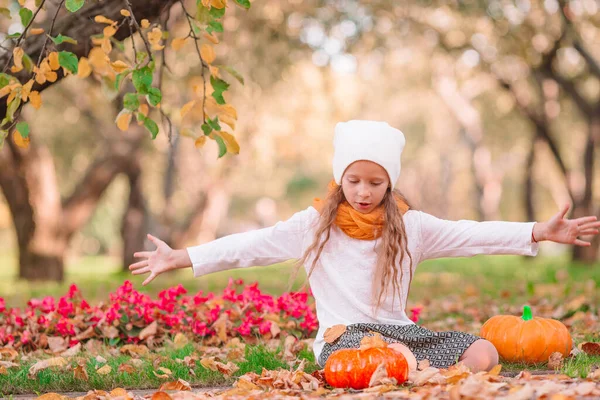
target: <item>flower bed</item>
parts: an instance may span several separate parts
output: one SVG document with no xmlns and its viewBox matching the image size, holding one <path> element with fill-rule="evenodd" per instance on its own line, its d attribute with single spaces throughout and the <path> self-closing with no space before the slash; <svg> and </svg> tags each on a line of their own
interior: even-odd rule
<svg viewBox="0 0 600 400">
<path fill-rule="evenodd" d="M 26 351 L 49 347 L 57 336 L 66 340 L 61 341 L 68 347 L 93 338 L 103 340 L 112 345 L 144 342 L 150 346 L 158 344 L 178 333 L 210 345 L 217 345 L 234 337 L 240 337 L 249 342 L 258 337 L 269 339 L 278 336 L 281 331 L 292 333 L 300 339 L 311 337 L 318 327 L 312 296 L 304 292 L 285 293 L 277 298 L 261 292 L 257 283 L 245 286 L 243 281 L 231 279 L 221 295 L 199 292 L 191 296 L 181 284 L 158 293 L 157 300 L 135 290 L 131 282 L 127 281 L 109 296 L 109 302 L 91 306 L 76 285 L 71 286 L 68 293 L 57 300 L 52 297 L 30 300 L 25 309 L 15 308 L 6 308 L 4 299 L 0 298 L 0 347 L 7 346 Z"/>
</svg>

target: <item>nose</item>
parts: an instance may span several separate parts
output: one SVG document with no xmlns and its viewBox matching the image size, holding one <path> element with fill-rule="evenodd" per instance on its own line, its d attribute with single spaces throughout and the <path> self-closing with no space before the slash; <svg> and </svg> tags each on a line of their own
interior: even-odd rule
<svg viewBox="0 0 600 400">
<path fill-rule="evenodd" d="M 366 185 L 362 184 L 363 185 L 360 185 L 358 192 L 359 197 L 360 197 L 363 199 L 365 199 L 369 197 L 370 193 Z"/>
</svg>

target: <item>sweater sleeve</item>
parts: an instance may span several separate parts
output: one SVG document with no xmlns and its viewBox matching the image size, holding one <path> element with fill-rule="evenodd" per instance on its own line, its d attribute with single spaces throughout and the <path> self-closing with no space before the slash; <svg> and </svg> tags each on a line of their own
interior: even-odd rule
<svg viewBox="0 0 600 400">
<path fill-rule="evenodd" d="M 448 257 L 469 257 L 481 254 L 493 255 L 498 254 L 505 254 L 534 256 L 538 254 L 539 245 L 531 240 L 533 227 L 536 222 L 518 222 L 490 221 L 481 222 L 466 220 L 452 221 L 440 219 L 423 212 L 419 212 L 420 226 L 420 242 L 421 260 Z"/>
<path fill-rule="evenodd" d="M 198 246 L 190 247 L 186 249 L 192 262 L 194 276 L 199 277 L 211 273 L 230 269 L 257 266 L 264 266 L 292 259 L 297 259 L 302 256 L 303 244 L 306 235 L 310 228 L 310 224 L 318 217 L 318 213 L 314 208 L 310 207 L 305 210 L 296 213 L 286 221 L 281 221 L 270 227 L 226 236 Z"/>
</svg>

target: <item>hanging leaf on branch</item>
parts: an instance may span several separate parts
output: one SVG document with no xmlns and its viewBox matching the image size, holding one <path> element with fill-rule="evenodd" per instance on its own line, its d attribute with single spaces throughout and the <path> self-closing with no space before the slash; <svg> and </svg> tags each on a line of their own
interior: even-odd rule
<svg viewBox="0 0 600 400">
<path fill-rule="evenodd" d="M 82 0 L 62 0 L 41 25 L 38 16 L 48 0 L 36 0 L 34 8 L 25 7 L 24 2 L 15 14 L 5 8 L 0 8 L 0 13 L 19 22 L 23 30 L 10 35 L 6 34 L 8 52 L 0 57 L 0 106 L 3 110 L 0 126 L 0 145 L 9 137 L 24 146 L 31 139 L 29 126 L 16 123 L 24 105 L 30 104 L 36 110 L 43 105 L 41 93 L 45 88 L 70 75 L 77 79 L 92 78 L 100 82 L 109 99 L 115 97 L 130 82 L 133 92 L 123 94 L 123 110 L 115 117 L 115 123 L 120 130 L 127 131 L 133 117 L 148 130 L 153 140 L 161 132 L 157 120 L 163 121 L 163 128 L 171 132 L 172 125 L 176 125 L 182 136 L 191 138 L 198 149 L 210 138 L 218 144 L 218 158 L 228 153 L 239 154 L 240 148 L 233 134 L 237 119 L 237 113 L 234 107 L 226 102 L 224 93 L 231 87 L 221 74 L 221 69 L 243 84 L 243 78 L 233 67 L 215 64 L 220 33 L 224 32 L 223 22 L 226 12 L 232 10 L 225 0 L 198 0 L 188 5 L 182 0 L 126 0 L 117 7 L 112 6 L 116 0 L 108 0 L 102 3 Z M 202 81 L 183 94 L 182 104 L 162 104 L 165 100 L 161 86 L 166 65 L 167 54 L 192 45 L 195 49 L 201 70 L 196 77 Z M 161 19 L 176 2 L 181 6 L 189 29 L 187 35 L 174 37 L 167 24 L 168 19 Z M 81 20 L 91 21 L 76 28 L 60 22 L 70 13 L 78 14 Z M 251 8 L 248 0 L 235 0 L 235 4 L 244 9 Z M 69 13 L 59 13 L 66 8 Z"/>
</svg>

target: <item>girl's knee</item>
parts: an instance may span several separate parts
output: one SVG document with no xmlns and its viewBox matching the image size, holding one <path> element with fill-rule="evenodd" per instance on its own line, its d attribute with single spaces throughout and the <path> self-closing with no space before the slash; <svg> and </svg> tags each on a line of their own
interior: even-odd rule
<svg viewBox="0 0 600 400">
<path fill-rule="evenodd" d="M 461 361 L 470 368 L 474 372 L 482 371 L 483 370 L 488 371 L 498 364 L 499 360 L 498 352 L 492 343 L 484 339 L 479 339 L 469 346 L 460 358 L 459 361 Z"/>
<path fill-rule="evenodd" d="M 413 371 L 417 369 L 417 363 L 416 358 L 410 349 L 406 346 L 401 343 L 392 343 L 388 345 L 388 347 L 394 350 L 403 354 L 407 362 L 409 369 L 409 371 Z"/>
</svg>

